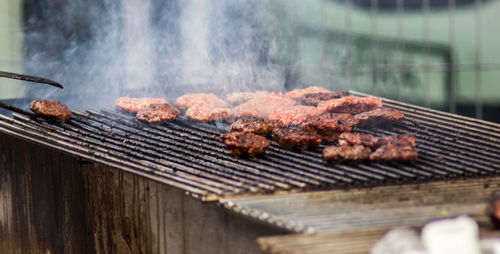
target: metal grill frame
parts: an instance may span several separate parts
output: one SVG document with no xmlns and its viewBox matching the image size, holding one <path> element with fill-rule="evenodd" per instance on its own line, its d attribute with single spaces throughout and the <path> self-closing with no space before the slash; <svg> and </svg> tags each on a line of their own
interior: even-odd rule
<svg viewBox="0 0 500 254">
<path fill-rule="evenodd" d="M 204 201 L 216 201 L 222 197 L 229 197 L 242 195 L 347 188 L 421 182 L 434 180 L 498 175 L 500 171 L 500 125 L 480 120 L 450 114 L 386 99 L 382 99 L 385 106 L 398 109 L 406 114 L 404 123 L 387 129 L 359 130 L 366 133 L 389 135 L 412 132 L 417 138 L 417 147 L 420 157 L 416 164 L 397 163 L 379 164 L 370 162 L 357 164 L 328 164 L 320 159 L 321 148 L 300 152 L 287 150 L 273 144 L 263 157 L 252 159 L 237 158 L 229 155 L 224 145 L 217 137 L 226 130 L 210 124 L 194 124 L 181 120 L 161 125 L 150 125 L 139 122 L 133 116 L 114 111 L 104 110 L 100 112 L 89 110 L 85 113 L 75 112 L 70 121 L 60 125 L 49 124 L 38 118 L 33 118 L 31 113 L 19 110 L 11 117 L 0 114 L 0 131 L 20 138 L 66 152 L 87 160 L 110 166 L 179 188 Z M 368 95 L 350 91 L 355 97 Z"/>
</svg>

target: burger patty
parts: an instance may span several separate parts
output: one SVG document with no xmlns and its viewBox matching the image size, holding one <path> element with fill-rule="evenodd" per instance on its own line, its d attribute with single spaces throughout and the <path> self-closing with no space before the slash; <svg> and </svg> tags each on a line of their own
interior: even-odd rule
<svg viewBox="0 0 500 254">
<path fill-rule="evenodd" d="M 228 106 L 226 102 L 218 97 L 212 93 L 192 93 L 181 96 L 176 99 L 175 104 L 181 109 L 185 110 L 191 107 L 196 106 L 210 107 L 215 108 L 219 108 L 219 107 L 223 108 Z"/>
<path fill-rule="evenodd" d="M 135 98 L 125 97 L 121 97 L 116 100 L 115 101 L 115 106 L 118 108 L 131 112 L 136 113 L 141 110 L 146 108 L 150 105 L 153 104 L 157 104 L 168 103 L 165 99 L 155 98 Z"/>
<path fill-rule="evenodd" d="M 234 155 L 241 156 L 247 156 L 254 157 L 266 151 L 270 144 L 269 140 L 259 135 L 247 132 L 230 132 L 230 133 L 221 134 L 220 138 L 226 145 L 229 150 L 229 153 Z"/>
<path fill-rule="evenodd" d="M 251 99 L 268 96 L 270 95 L 277 94 L 267 91 L 257 91 L 255 92 L 239 92 L 231 93 L 226 95 L 226 99 L 231 105 L 236 106 L 245 102 Z"/>
<path fill-rule="evenodd" d="M 246 102 L 239 105 L 233 109 L 233 111 L 237 117 L 251 117 L 268 118 L 271 114 L 280 112 L 286 110 L 292 106 L 296 105 L 298 103 L 296 101 L 288 98 L 283 95 L 279 94 L 272 94 L 251 99 Z"/>
<path fill-rule="evenodd" d="M 178 108 L 167 103 L 163 103 L 161 104 L 152 104 L 148 106 L 148 107 L 137 112 L 136 116 L 139 120 L 151 123 L 158 123 L 167 122 L 176 119 L 180 115 L 180 111 Z"/>
<path fill-rule="evenodd" d="M 235 132 L 248 132 L 264 136 L 268 135 L 272 132 L 274 128 L 283 128 L 286 126 L 281 122 L 255 118 L 243 118 L 239 119 L 230 126 L 230 131 Z"/>
<path fill-rule="evenodd" d="M 397 110 L 388 108 L 380 108 L 365 112 L 355 115 L 355 118 L 359 120 L 359 126 L 373 126 L 382 124 L 393 123 L 401 122 L 405 115 L 401 112 Z"/>
<path fill-rule="evenodd" d="M 369 148 L 361 145 L 353 145 L 355 146 L 347 145 L 343 145 L 341 146 L 328 146 L 323 150 L 322 159 L 326 161 L 332 162 L 353 161 L 361 161 L 369 159 L 371 151 Z"/>
<path fill-rule="evenodd" d="M 372 97 L 355 97 L 347 96 L 337 99 L 333 99 L 325 101 L 320 102 L 317 107 L 322 111 L 326 112 L 339 113 L 357 114 L 368 111 L 378 108 L 382 107 L 382 100 Z"/>
<path fill-rule="evenodd" d="M 309 106 L 295 105 L 276 112 L 270 114 L 268 117 L 271 120 L 278 120 L 282 122 L 286 125 L 298 125 L 305 121 L 308 118 L 320 115 L 322 112 L 315 107 Z"/>
<path fill-rule="evenodd" d="M 324 93 L 326 92 L 311 93 L 303 95 L 303 96 L 296 99 L 299 103 L 306 105 L 315 106 L 317 106 L 320 102 L 329 100 L 344 97 L 349 95 L 345 92 L 337 91 L 333 91 L 335 92 L 330 92 Z"/>
<path fill-rule="evenodd" d="M 66 105 L 56 100 L 48 100 L 39 99 L 32 101 L 30 105 L 30 109 L 37 115 L 42 116 L 54 121 L 59 122 L 64 122 L 70 119 L 72 113 Z"/>
<path fill-rule="evenodd" d="M 187 109 L 186 114 L 186 118 L 192 120 L 199 122 L 208 122 L 218 120 L 229 120 L 234 118 L 234 115 L 231 109 L 222 107 L 203 106 L 199 105 L 197 106 L 193 106 Z"/>
<path fill-rule="evenodd" d="M 325 113 L 318 116 L 309 118 L 306 122 L 302 124 L 302 129 L 309 132 L 316 134 L 323 137 L 326 141 L 336 141 L 340 134 L 344 132 L 350 132 L 352 129 L 358 122 L 352 115 L 348 114 L 337 114 Z"/>
<path fill-rule="evenodd" d="M 316 86 L 309 86 L 309 87 L 301 89 L 295 89 L 286 93 L 285 96 L 292 99 L 297 100 L 305 96 L 305 95 L 322 93 L 323 94 L 329 94 L 333 93 L 333 92 L 325 88 Z"/>
<path fill-rule="evenodd" d="M 322 138 L 318 135 L 301 130 L 293 130 L 285 128 L 278 128 L 273 130 L 272 136 L 273 140 L 277 142 L 281 146 L 288 148 L 308 149 L 313 146 L 316 146 L 322 143 Z"/>
<path fill-rule="evenodd" d="M 402 161 L 411 162 L 418 160 L 418 152 L 410 145 L 406 145 L 395 143 L 389 143 L 383 146 L 382 146 L 373 152 L 370 156 L 370 160 L 377 162 Z"/>
</svg>

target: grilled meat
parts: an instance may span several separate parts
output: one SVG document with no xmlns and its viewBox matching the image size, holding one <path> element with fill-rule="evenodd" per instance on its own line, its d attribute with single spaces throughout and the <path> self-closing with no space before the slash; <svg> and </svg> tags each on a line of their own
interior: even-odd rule
<svg viewBox="0 0 500 254">
<path fill-rule="evenodd" d="M 370 160 L 377 162 L 400 161 L 405 161 L 412 162 L 418 160 L 418 152 L 414 149 L 416 145 L 416 139 L 414 135 L 408 134 L 403 134 L 405 135 L 391 136 L 387 137 L 386 144 L 380 147 L 376 150 L 370 155 Z"/>
<path fill-rule="evenodd" d="M 379 148 L 373 152 L 370 156 L 370 160 L 377 162 L 401 161 L 405 161 L 412 162 L 418 160 L 418 152 L 412 147 L 408 145 L 401 145 L 390 143 Z"/>
<path fill-rule="evenodd" d="M 355 118 L 359 120 L 359 126 L 372 126 L 381 124 L 401 122 L 405 115 L 399 111 L 394 109 L 386 108 L 378 108 L 373 110 L 365 112 L 355 115 Z"/>
<path fill-rule="evenodd" d="M 280 121 L 272 121 L 263 119 L 251 118 L 242 118 L 244 119 L 239 119 L 230 126 L 230 131 L 235 132 L 248 132 L 264 136 L 268 135 L 272 132 L 274 128 L 283 128 L 286 126 Z"/>
<path fill-rule="evenodd" d="M 115 106 L 118 108 L 131 112 L 136 113 L 141 110 L 146 108 L 150 105 L 153 104 L 157 104 L 168 103 L 166 100 L 158 98 L 137 98 L 123 97 L 119 97 L 115 102 Z"/>
<path fill-rule="evenodd" d="M 358 123 L 356 119 L 350 114 L 335 114 L 325 113 L 318 116 L 307 119 L 305 123 L 302 124 L 302 129 L 309 132 L 316 134 L 323 137 L 326 140 L 331 142 L 336 140 L 342 132 L 350 132 L 354 126 Z"/>
<path fill-rule="evenodd" d="M 197 105 L 199 106 L 193 106 L 187 109 L 186 114 L 186 118 L 199 122 L 206 122 L 218 120 L 228 120 L 233 119 L 234 116 L 232 110 L 228 108 L 207 106 Z"/>
<path fill-rule="evenodd" d="M 273 140 L 277 142 L 281 146 L 289 148 L 307 149 L 310 147 L 320 145 L 323 139 L 319 136 L 302 130 L 295 130 L 284 128 L 278 128 L 273 130 L 272 136 Z"/>
<path fill-rule="evenodd" d="M 266 151 L 270 144 L 270 141 L 264 137 L 252 133 L 246 132 L 230 132 L 230 133 L 221 134 L 220 138 L 226 145 L 230 151 L 228 153 L 239 156 L 249 156 L 254 157 Z"/>
<path fill-rule="evenodd" d="M 349 95 L 345 92 L 337 91 L 333 91 L 335 92 L 321 93 L 323 92 L 316 93 L 312 93 L 303 95 L 303 96 L 296 99 L 298 102 L 305 105 L 316 106 L 322 101 L 326 101 L 329 100 L 344 97 Z"/>
<path fill-rule="evenodd" d="M 410 134 L 402 134 L 404 135 L 388 136 L 387 139 L 386 144 L 392 144 L 400 146 L 405 146 L 416 147 L 416 138 L 414 135 Z"/>
<path fill-rule="evenodd" d="M 321 114 L 322 112 L 317 109 L 317 108 L 312 106 L 308 106 L 296 105 L 297 106 L 292 106 L 284 109 L 280 111 L 276 111 L 268 116 L 268 119 L 273 120 L 278 120 L 282 122 L 286 125 L 294 124 L 292 125 L 298 125 L 305 121 L 309 117 L 313 117 Z"/>
<path fill-rule="evenodd" d="M 366 146 L 372 148 L 378 148 L 387 144 L 392 144 L 401 146 L 405 146 L 416 147 L 416 139 L 414 135 L 408 134 L 392 136 L 388 136 L 376 137 L 370 134 L 352 133 L 345 132 L 340 135 L 338 141 L 340 145 L 361 145 Z"/>
<path fill-rule="evenodd" d="M 353 133 L 347 132 L 343 132 L 345 133 L 340 134 L 338 141 L 339 145 L 361 145 L 372 148 L 377 148 L 387 143 L 388 141 L 391 137 L 376 137 L 370 134 Z"/>
<path fill-rule="evenodd" d="M 30 105 L 30 109 L 36 114 L 57 122 L 64 122 L 70 119 L 72 113 L 66 105 L 56 100 L 46 100 L 39 99 L 32 101 Z"/>
<path fill-rule="evenodd" d="M 368 111 L 378 108 L 382 107 L 382 100 L 372 97 L 355 97 L 347 96 L 337 99 L 333 99 L 325 101 L 320 102 L 317 107 L 322 111 L 326 112 L 341 113 L 357 114 Z"/>
<path fill-rule="evenodd" d="M 353 161 L 360 161 L 367 160 L 370 156 L 371 150 L 367 147 L 360 145 L 356 145 L 352 146 L 348 145 L 341 146 L 328 146 L 323 150 L 322 159 L 326 161 L 332 162 Z"/>
<path fill-rule="evenodd" d="M 196 106 L 200 106 L 216 108 L 221 107 L 228 107 L 227 103 L 223 100 L 219 98 L 214 94 L 210 93 L 191 93 L 193 94 L 188 94 L 181 96 L 177 98 L 175 104 L 181 109 L 185 110 L 191 107 Z"/>
<path fill-rule="evenodd" d="M 295 89 L 286 93 L 285 96 L 292 99 L 297 100 L 304 96 L 309 94 L 324 93 L 333 93 L 333 92 L 325 88 L 316 86 L 309 86 L 309 87 L 302 89 Z"/>
<path fill-rule="evenodd" d="M 239 92 L 231 93 L 226 95 L 226 100 L 234 106 L 241 104 L 251 99 L 268 96 L 270 95 L 277 94 L 267 91 L 258 91 L 254 92 Z"/>
<path fill-rule="evenodd" d="M 284 96 L 280 94 L 273 94 L 271 95 L 261 96 L 251 99 L 244 103 L 239 105 L 233 109 L 233 111 L 237 117 L 246 117 L 244 116 L 253 117 L 266 118 L 270 115 L 274 113 L 286 110 L 292 106 L 296 105 L 297 102 Z"/>
<path fill-rule="evenodd" d="M 150 123 L 158 123 L 167 122 L 176 119 L 180 115 L 180 111 L 178 108 L 167 103 L 160 104 L 151 104 L 146 108 L 139 111 L 136 115 L 137 119 Z"/>
</svg>

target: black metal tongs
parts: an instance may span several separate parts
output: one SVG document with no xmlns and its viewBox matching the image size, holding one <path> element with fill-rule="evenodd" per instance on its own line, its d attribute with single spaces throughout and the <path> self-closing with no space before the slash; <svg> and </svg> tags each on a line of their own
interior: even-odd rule
<svg viewBox="0 0 500 254">
<path fill-rule="evenodd" d="M 41 83 L 47 84 L 49 85 L 63 89 L 63 86 L 59 83 L 52 80 L 40 77 L 27 75 L 8 72 L 0 71 L 0 77 L 9 78 L 14 79 L 27 81 Z"/>
<path fill-rule="evenodd" d="M 59 83 L 49 79 L 33 76 L 8 72 L 0 71 L 0 77 L 15 79 L 40 83 L 46 84 L 59 88 L 63 89 L 63 86 Z M 4 108 L 20 113 L 25 113 L 27 112 L 23 110 L 15 107 L 11 105 L 4 103 L 0 101 L 0 107 Z"/>
</svg>

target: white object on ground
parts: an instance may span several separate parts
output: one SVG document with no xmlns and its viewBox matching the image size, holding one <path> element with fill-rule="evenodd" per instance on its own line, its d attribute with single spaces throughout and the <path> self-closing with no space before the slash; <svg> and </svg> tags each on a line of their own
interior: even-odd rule
<svg viewBox="0 0 500 254">
<path fill-rule="evenodd" d="M 427 253 L 424 248 L 417 233 L 415 231 L 408 228 L 396 228 L 391 230 L 382 237 L 371 249 L 370 254 L 425 254 Z"/>
<path fill-rule="evenodd" d="M 475 220 L 466 216 L 461 216 L 453 219 L 443 219 L 426 224 L 423 228 L 421 233 L 422 241 L 429 254 L 480 254 L 478 226 Z"/>
<path fill-rule="evenodd" d="M 500 254 L 500 238 L 487 238 L 485 239 L 481 239 L 480 242 L 481 253 L 484 254 Z"/>
</svg>

